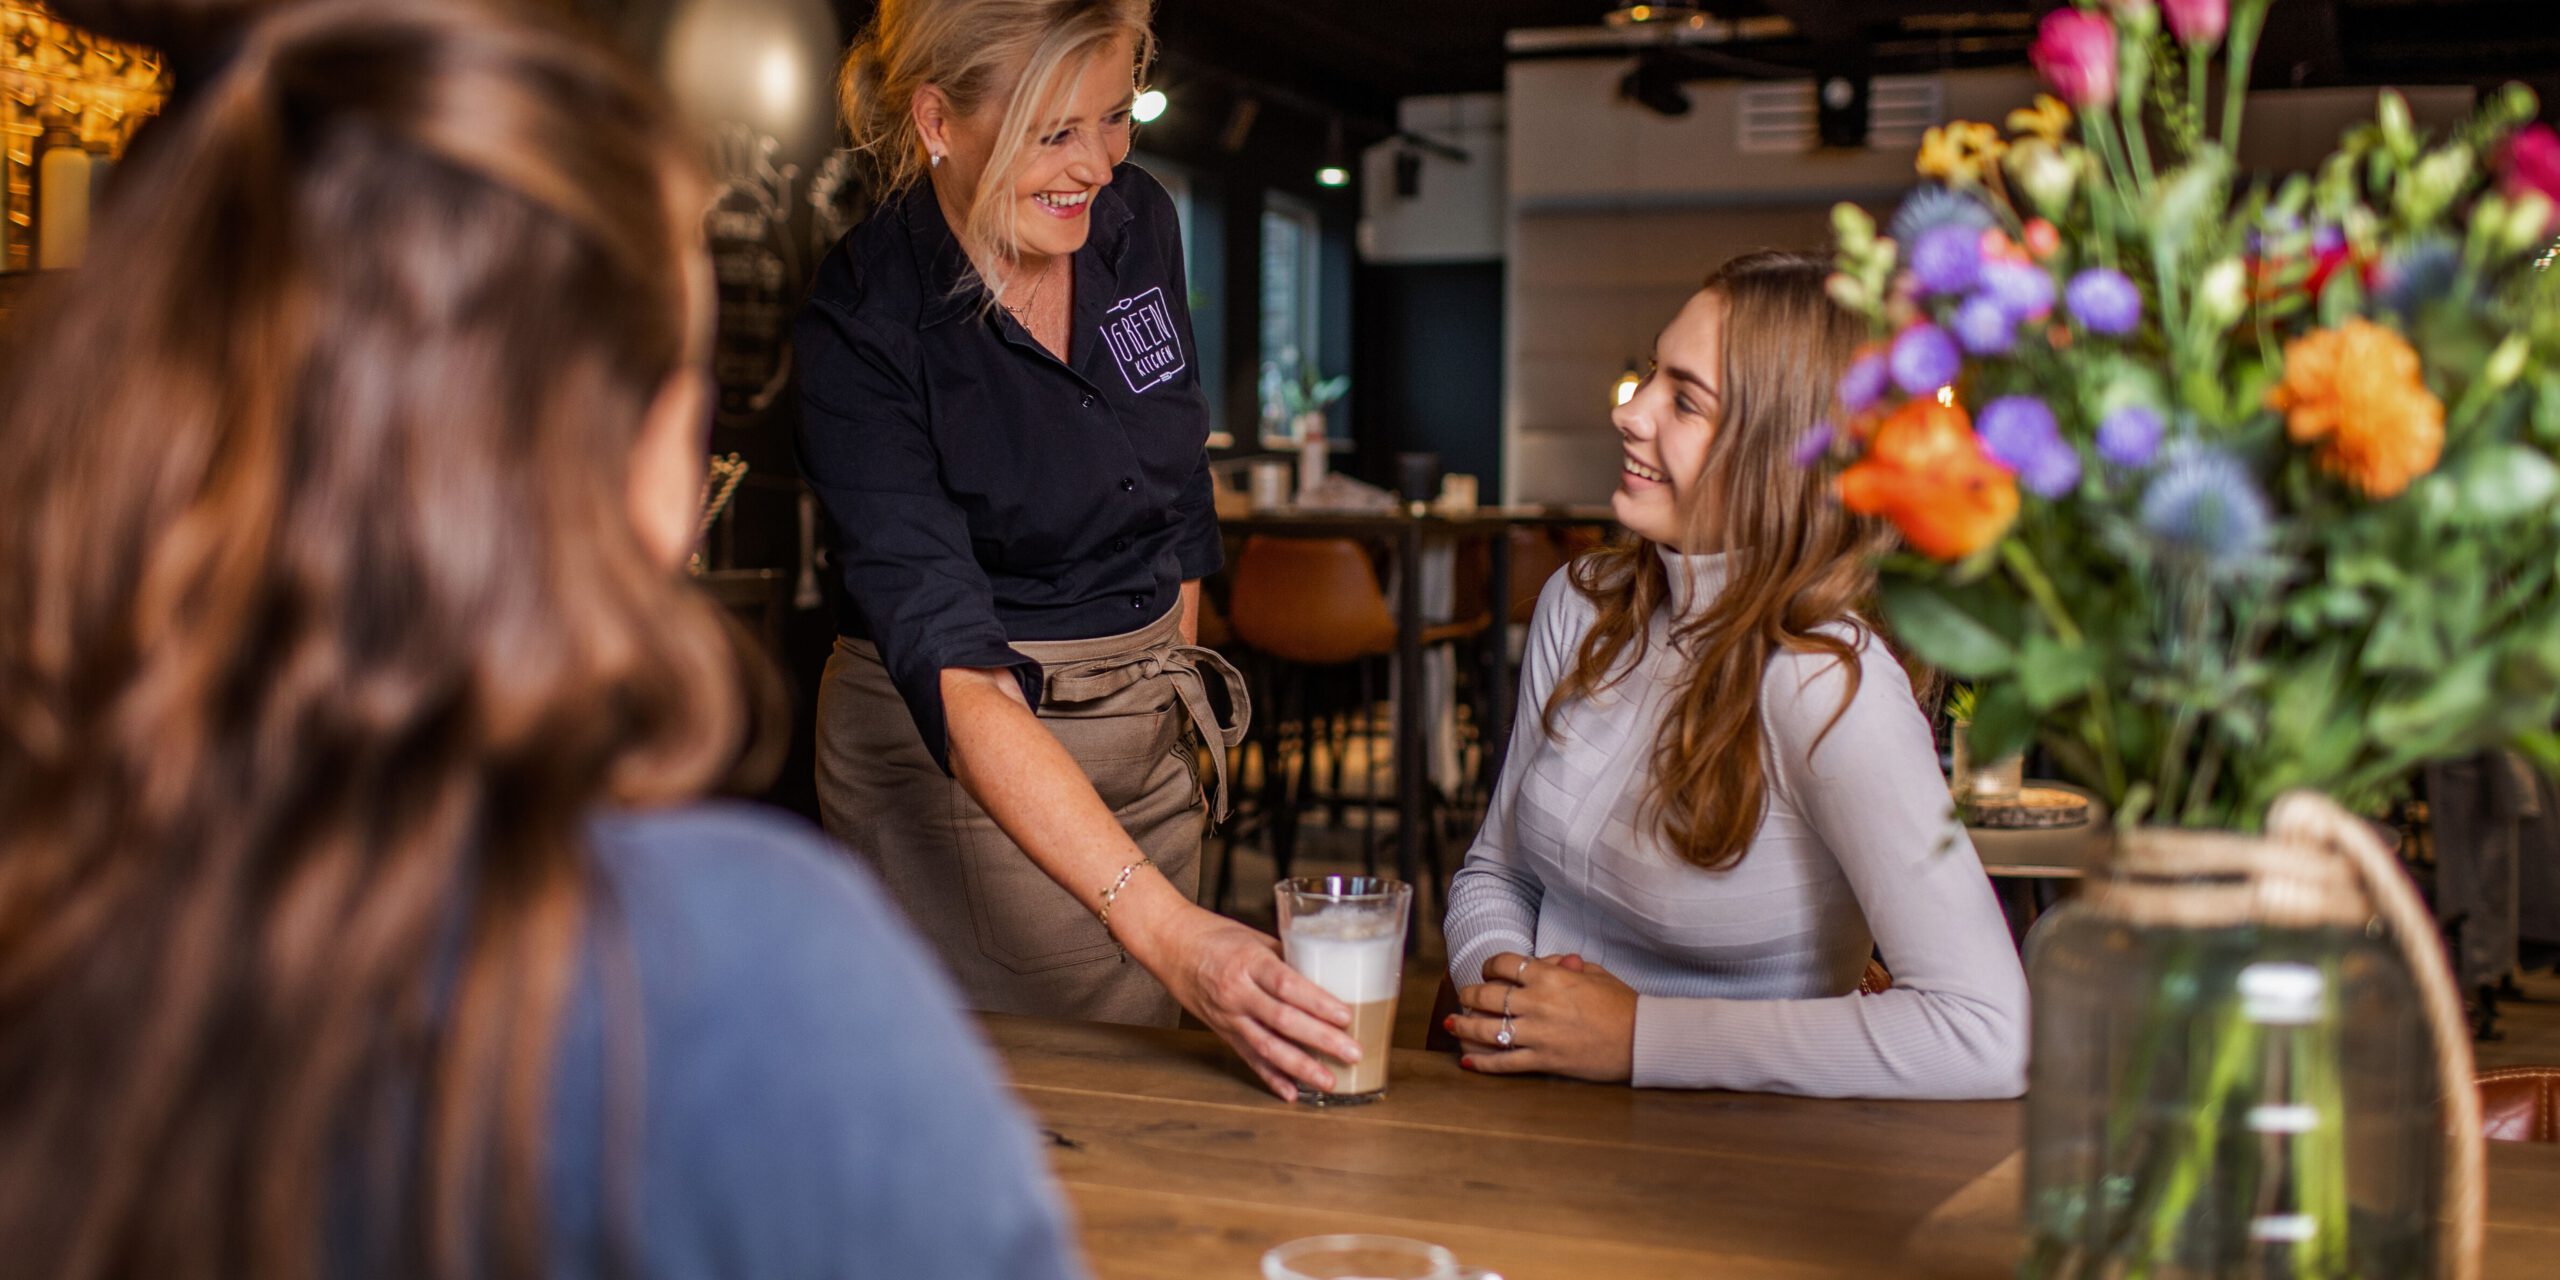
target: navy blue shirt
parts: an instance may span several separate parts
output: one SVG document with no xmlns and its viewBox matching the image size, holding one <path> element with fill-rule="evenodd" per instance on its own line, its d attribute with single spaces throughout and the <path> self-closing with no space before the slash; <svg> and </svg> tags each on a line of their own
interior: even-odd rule
<svg viewBox="0 0 2560 1280">
<path fill-rule="evenodd" d="M 1036 707 L 1040 669 L 1011 642 L 1100 638 L 1137 630 L 1178 606 L 1180 584 L 1215 573 L 1222 559 L 1205 448 L 1209 421 L 1192 336 L 1176 211 L 1164 188 L 1139 168 L 1123 163 L 1093 199 L 1089 242 L 1073 256 L 1075 290 L 1066 360 L 1051 355 L 1007 312 L 987 304 L 928 184 L 905 191 L 848 234 L 824 262 L 795 333 L 804 406 L 799 445 L 851 606 L 839 623 L 844 634 L 873 641 L 935 759 L 949 767 L 939 673 L 946 668 L 1013 668 Z"/>
<path fill-rule="evenodd" d="M 1030 1126 L 949 982 L 857 861 L 800 823 L 741 806 L 702 806 L 655 814 L 614 816 L 593 823 L 591 842 L 612 927 L 597 930 L 599 948 L 581 979 L 561 1041 L 548 1181 L 554 1277 L 600 1277 L 610 1220 L 630 1223 L 636 1275 L 660 1279 L 934 1277 L 946 1280 L 1072 1280 L 1084 1273 Z M 616 1095 L 639 1103 L 635 1123 L 610 1139 Z M 638 1008 L 638 1035 L 608 1012 L 621 1003 Z M 635 1152 L 607 1175 L 607 1150 Z"/>
</svg>

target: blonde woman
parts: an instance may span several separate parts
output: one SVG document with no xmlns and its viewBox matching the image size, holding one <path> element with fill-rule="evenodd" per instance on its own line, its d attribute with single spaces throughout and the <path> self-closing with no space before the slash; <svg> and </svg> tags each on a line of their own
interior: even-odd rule
<svg viewBox="0 0 2560 1280">
<path fill-rule="evenodd" d="M 1858 330 L 1825 296 L 1826 263 L 1811 257 L 1757 253 L 1727 264 L 1659 334 L 1652 372 L 1612 420 L 1625 454 L 1613 510 L 1634 539 L 1580 560 L 1547 584 L 1531 627 L 1516 736 L 1485 825 L 1454 882 L 1446 930 L 1464 1012 L 1450 1019 L 1474 1071 L 1543 1072 L 1633 1084 L 1869 1097 L 2009 1097 L 2023 1090 L 2027 1000 L 2021 968 L 1982 868 L 1951 814 L 1928 727 L 1904 672 L 1863 619 L 1880 534 L 1828 497 L 1828 471 L 1794 456 L 1824 415 Z M 1894 971 L 1891 991 L 1856 993 L 1874 948 Z"/>
<path fill-rule="evenodd" d="M 1185 1008 L 1230 1042 L 1276 1094 L 1331 1084 L 1308 1047 L 1356 1061 L 1347 1008 L 1285 967 L 1274 940 L 1195 905 L 1206 802 L 1191 769 L 1190 734 L 1221 748 L 1241 733 L 1245 702 L 1231 667 L 1192 643 L 1198 582 L 1221 563 L 1205 450 L 1208 421 L 1191 335 L 1179 229 L 1166 191 L 1127 160 L 1136 77 L 1153 51 L 1147 0 L 886 0 L 844 62 L 840 106 L 853 143 L 879 161 L 893 195 L 826 260 L 798 332 L 805 406 L 801 447 L 849 597 L 818 708 L 820 793 L 826 826 L 873 861 L 979 1009 L 1170 1026 Z"/>
</svg>

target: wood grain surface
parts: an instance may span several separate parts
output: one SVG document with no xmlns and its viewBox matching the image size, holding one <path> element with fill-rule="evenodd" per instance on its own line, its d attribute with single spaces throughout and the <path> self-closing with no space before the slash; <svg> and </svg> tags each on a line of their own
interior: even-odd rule
<svg viewBox="0 0 2560 1280">
<path fill-rule="evenodd" d="M 1369 1106 L 1325 1111 L 1275 1101 L 1207 1034 L 985 1015 L 983 1022 L 1037 1123 L 1078 1215 L 1089 1260 L 1100 1280 L 1203 1280 L 1256 1277 L 1262 1251 L 1300 1236 L 1357 1230 L 1432 1240 L 1511 1280 L 1857 1276 L 2006 1277 L 2015 1258 L 2015 1167 L 2021 1112 L 2017 1103 L 1907 1103 L 1665 1091 L 1471 1075 L 1443 1055 L 1398 1050 L 1387 1099 Z M 2560 1148 L 2492 1144 L 2490 1278 L 2545 1276 L 2560 1253 Z"/>
</svg>

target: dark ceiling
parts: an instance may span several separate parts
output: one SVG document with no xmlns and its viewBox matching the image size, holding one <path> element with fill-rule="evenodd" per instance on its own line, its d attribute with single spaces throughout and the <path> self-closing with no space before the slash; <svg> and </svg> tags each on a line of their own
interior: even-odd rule
<svg viewBox="0 0 2560 1280">
<path fill-rule="evenodd" d="M 1333 82 L 1388 96 L 1498 88 L 1503 81 L 1505 31 L 1522 27 L 1598 26 L 1612 0 L 1160 0 L 1157 26 L 1169 53 L 1275 78 Z M 2462 82 L 2552 74 L 2560 65 L 2560 4 L 2550 0 L 2278 0 L 2271 11 L 2262 83 Z M 1999 55 L 2020 61 L 2026 37 L 2020 18 L 2055 7 L 2052 0 L 1714 0 L 1703 6 L 1721 19 L 1775 14 L 1789 19 L 1800 37 L 1773 43 L 1765 56 L 1776 62 L 1844 47 L 1884 50 L 1887 60 L 1922 67 Z"/>
<path fill-rule="evenodd" d="M 1403 96 L 1501 88 L 1507 59 L 1505 33 L 1517 28 L 1597 27 L 1620 0 L 1158 0 L 1156 27 L 1164 50 L 1158 78 L 1175 86 L 1205 82 L 1262 97 L 1268 105 L 1342 114 L 1355 134 L 1382 131 Z M 2522 78 L 2542 89 L 2547 111 L 2560 103 L 2560 0 L 2275 0 L 2255 74 L 2260 85 L 2491 84 Z M 2060 0 L 1705 0 L 1702 7 L 1721 19 L 1783 16 L 1795 34 L 1735 49 L 1768 66 L 1808 71 L 1852 59 L 1881 72 L 1916 72 L 1962 65 L 2023 62 L 2033 18 Z M 851 31 L 868 15 L 868 0 L 836 0 Z"/>
</svg>

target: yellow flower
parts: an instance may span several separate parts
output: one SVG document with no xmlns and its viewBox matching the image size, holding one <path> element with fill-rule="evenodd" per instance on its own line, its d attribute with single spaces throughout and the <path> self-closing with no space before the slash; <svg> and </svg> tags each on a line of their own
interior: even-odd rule
<svg viewBox="0 0 2560 1280">
<path fill-rule="evenodd" d="M 1997 130 L 1982 122 L 1956 121 L 1942 127 L 1929 129 L 1925 134 L 1916 167 L 1921 176 L 1962 184 L 1980 184 L 1984 170 L 1999 160 L 2006 147 Z"/>
<path fill-rule="evenodd" d="M 2032 107 L 2014 110 L 2008 115 L 2006 123 L 2011 133 L 2023 137 L 2032 135 L 2049 143 L 2058 143 L 2071 124 L 2072 114 L 2067 104 L 2050 94 L 2038 94 Z"/>
<path fill-rule="evenodd" d="M 2285 345 L 2282 381 L 2269 393 L 2268 406 L 2286 414 L 2289 438 L 2300 444 L 2320 442 L 2319 462 L 2371 498 L 2389 498 L 2403 492 L 2411 481 L 2432 471 L 2440 459 L 2444 435 L 2444 405 L 2424 384 L 2418 354 L 2399 333 L 2359 318 L 2332 330 L 2316 331 Z"/>
</svg>

